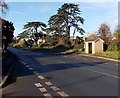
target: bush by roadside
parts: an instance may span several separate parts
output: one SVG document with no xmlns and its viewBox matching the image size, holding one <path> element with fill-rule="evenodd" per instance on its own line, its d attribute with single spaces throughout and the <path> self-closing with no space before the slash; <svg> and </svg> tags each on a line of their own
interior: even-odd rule
<svg viewBox="0 0 120 98">
<path fill-rule="evenodd" d="M 120 51 L 120 41 L 119 40 L 115 40 L 113 41 L 108 45 L 108 49 L 106 50 L 111 51 Z"/>
</svg>

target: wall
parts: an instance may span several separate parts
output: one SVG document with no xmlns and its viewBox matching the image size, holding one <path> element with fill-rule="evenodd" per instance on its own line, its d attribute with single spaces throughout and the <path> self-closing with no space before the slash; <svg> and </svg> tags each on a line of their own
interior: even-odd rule
<svg viewBox="0 0 120 98">
<path fill-rule="evenodd" d="M 88 43 L 85 43 L 85 51 L 88 55 L 89 52 L 88 45 Z"/>
<path fill-rule="evenodd" d="M 95 48 L 94 46 L 95 50 L 94 48 L 94 53 L 99 52 L 103 52 L 103 43 L 100 39 L 99 41 L 95 42 Z"/>
</svg>

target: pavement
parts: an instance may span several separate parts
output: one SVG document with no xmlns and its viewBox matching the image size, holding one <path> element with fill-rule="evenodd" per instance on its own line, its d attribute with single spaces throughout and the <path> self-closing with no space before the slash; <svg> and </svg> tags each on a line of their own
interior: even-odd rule
<svg viewBox="0 0 120 98">
<path fill-rule="evenodd" d="M 39 52 L 20 49 L 18 49 L 10 47 L 9 50 L 16 54 L 19 58 L 19 60 L 16 64 L 10 76 L 9 81 L 3 89 L 3 96 L 50 96 L 48 97 L 59 96 L 65 97 L 72 96 L 113 96 L 113 98 L 115 98 L 115 96 L 118 96 L 118 81 L 120 78 L 118 74 L 118 62 L 105 59 L 97 58 L 75 54 L 63 54 L 51 52 L 39 51 Z"/>
<path fill-rule="evenodd" d="M 2 59 L 2 81 L 0 81 L 0 87 L 2 87 L 2 86 L 6 81 L 12 71 L 13 68 L 15 64 L 18 59 L 16 55 L 13 53 L 9 51 L 8 50 L 8 54 L 7 57 Z"/>
</svg>

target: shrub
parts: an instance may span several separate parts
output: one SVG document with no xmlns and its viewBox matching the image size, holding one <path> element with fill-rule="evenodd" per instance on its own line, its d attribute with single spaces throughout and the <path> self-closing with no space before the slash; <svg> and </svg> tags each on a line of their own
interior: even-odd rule
<svg viewBox="0 0 120 98">
<path fill-rule="evenodd" d="M 77 49 L 70 49 L 64 52 L 68 53 L 73 53 L 77 52 Z"/>
<path fill-rule="evenodd" d="M 59 52 L 64 52 L 69 49 L 67 48 L 69 47 L 67 47 L 63 45 L 59 45 L 55 47 L 54 46 L 53 50 Z"/>
<path fill-rule="evenodd" d="M 82 49 L 83 51 L 84 47 L 84 43 L 79 43 L 81 44 L 74 45 L 74 49 Z"/>
<path fill-rule="evenodd" d="M 120 41 L 115 40 L 113 41 L 108 45 L 108 49 L 106 50 L 111 51 L 120 51 Z"/>
</svg>

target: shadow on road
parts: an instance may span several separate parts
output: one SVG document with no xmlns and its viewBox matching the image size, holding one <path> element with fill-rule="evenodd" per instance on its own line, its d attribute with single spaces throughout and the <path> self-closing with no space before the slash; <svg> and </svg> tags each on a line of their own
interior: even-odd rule
<svg viewBox="0 0 120 98">
<path fill-rule="evenodd" d="M 17 81 L 17 78 L 20 77 L 32 75 L 34 74 L 28 70 L 25 66 L 25 65 L 22 64 L 18 61 L 15 66 L 14 66 L 12 71 L 10 75 L 7 79 L 7 80 L 2 87 L 3 88 L 7 86 L 8 85 L 12 84 Z"/>
<path fill-rule="evenodd" d="M 22 56 L 26 58 L 27 59 L 23 59 L 27 61 L 27 62 L 24 63 L 32 64 L 33 69 L 37 71 L 39 73 L 43 73 L 55 71 L 68 69 L 73 68 L 89 66 L 98 66 L 98 65 L 106 63 L 108 61 L 103 61 L 101 60 L 98 62 L 81 61 L 76 59 L 72 58 L 66 58 L 68 62 L 72 60 L 73 59 L 74 59 L 74 62 L 67 63 L 63 63 L 55 62 L 54 60 L 57 59 L 59 60 L 59 56 L 60 58 L 64 58 L 61 56 L 66 55 L 72 55 L 70 54 L 64 54 L 49 52 L 44 52 L 40 51 L 42 52 L 38 51 L 40 52 L 35 52 L 19 49 L 14 49 L 13 47 L 13 50 L 15 54 L 19 53 Z M 33 73 L 26 68 L 25 65 L 24 65 L 19 62 L 18 61 L 15 67 L 14 67 L 12 72 L 10 76 L 7 80 L 7 82 L 2 86 L 4 87 L 13 83 L 16 82 L 18 77 L 28 76 L 29 75 L 33 75 Z M 52 61 L 55 63 L 49 63 L 48 61 L 48 64 L 44 65 L 43 65 L 40 60 L 39 62 L 35 59 L 38 58 L 42 58 L 47 61 L 47 59 L 51 59 L 49 58 L 51 57 L 55 59 Z M 34 62 L 33 65 L 31 62 L 33 61 Z M 24 54 L 26 53 L 27 55 Z"/>
</svg>

